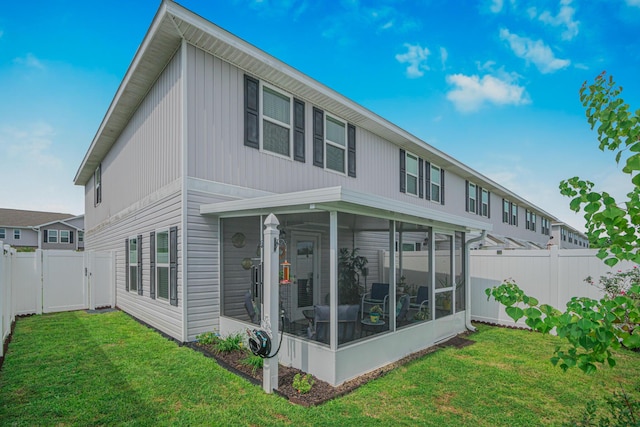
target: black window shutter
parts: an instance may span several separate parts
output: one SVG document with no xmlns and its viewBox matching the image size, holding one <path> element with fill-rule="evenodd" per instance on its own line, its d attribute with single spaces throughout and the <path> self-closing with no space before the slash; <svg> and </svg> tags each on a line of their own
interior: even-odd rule
<svg viewBox="0 0 640 427">
<path fill-rule="evenodd" d="M 259 81 L 245 74 L 244 79 L 245 91 L 244 95 L 245 113 L 245 132 L 244 145 L 249 147 L 259 149 Z"/>
<path fill-rule="evenodd" d="M 491 216 L 491 194 L 492 193 L 488 192 L 487 211 L 487 217 L 490 218 Z"/>
<path fill-rule="evenodd" d="M 44 231 L 44 238 L 43 243 L 47 243 L 48 241 L 48 231 L 46 228 Z"/>
<path fill-rule="evenodd" d="M 482 211 L 482 198 L 481 200 L 482 194 L 482 189 L 480 186 L 476 185 L 476 202 L 475 200 L 476 206 L 476 212 L 477 216 L 482 214 L 481 209 Z"/>
<path fill-rule="evenodd" d="M 156 265 L 156 251 L 155 232 L 151 232 L 150 235 L 150 297 L 155 300 L 156 296 L 155 291 L 156 287 L 156 273 L 155 269 Z"/>
<path fill-rule="evenodd" d="M 469 192 L 469 181 L 467 180 L 465 180 L 465 208 L 466 212 L 469 212 L 470 207 Z"/>
<path fill-rule="evenodd" d="M 305 105 L 303 101 L 294 98 L 294 160 L 302 162 L 305 162 Z"/>
<path fill-rule="evenodd" d="M 423 159 L 419 158 L 418 165 L 418 185 L 419 197 L 423 199 L 424 193 L 424 163 Z"/>
<path fill-rule="evenodd" d="M 354 125 L 350 124 L 348 126 L 348 175 L 351 177 L 356 177 L 356 130 Z"/>
<path fill-rule="evenodd" d="M 314 107 L 313 110 L 313 166 L 324 167 L 324 115 L 323 111 L 319 109 Z"/>
<path fill-rule="evenodd" d="M 178 305 L 177 278 L 178 280 L 177 269 L 177 247 L 178 243 L 177 228 L 176 226 L 170 228 L 170 304 L 176 306 Z"/>
<path fill-rule="evenodd" d="M 428 201 L 429 200 L 431 199 L 431 166 L 430 162 L 426 161 L 425 160 L 426 189 L 425 197 Z"/>
<path fill-rule="evenodd" d="M 137 238 L 137 243 L 138 261 L 137 270 L 138 282 L 137 280 L 138 288 L 138 294 L 141 295 L 143 294 L 142 275 L 142 235 L 138 235 Z"/>
<path fill-rule="evenodd" d="M 129 239 L 125 239 L 125 285 L 126 291 L 129 291 L 129 277 L 130 271 L 129 273 L 130 268 L 129 261 Z"/>
<path fill-rule="evenodd" d="M 406 193 L 406 154 L 405 150 L 401 149 L 400 149 L 399 153 L 400 157 L 400 192 L 405 193 Z"/>
<path fill-rule="evenodd" d="M 445 170 L 443 169 L 440 170 L 441 176 L 441 204 L 444 205 L 445 203 Z"/>
<path fill-rule="evenodd" d="M 69 239 L 69 243 L 73 244 L 74 242 L 74 232 L 72 231 L 69 232 L 70 237 Z"/>
</svg>

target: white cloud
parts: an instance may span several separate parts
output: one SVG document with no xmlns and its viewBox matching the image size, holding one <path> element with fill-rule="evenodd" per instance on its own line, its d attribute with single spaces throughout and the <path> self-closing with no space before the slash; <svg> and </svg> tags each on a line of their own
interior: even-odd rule
<svg viewBox="0 0 640 427">
<path fill-rule="evenodd" d="M 74 186 L 72 182 L 75 166 L 64 159 L 60 151 L 60 144 L 56 143 L 56 130 L 46 122 L 35 122 L 26 124 L 0 124 L 0 155 L 3 159 L 3 166 L 0 170 L 0 180 L 12 184 L 0 186 L 0 200 L 3 200 L 3 206 L 19 209 L 65 212 L 79 214 L 84 211 L 83 187 Z"/>
<path fill-rule="evenodd" d="M 556 27 L 565 27 L 561 37 L 565 40 L 570 40 L 577 36 L 579 29 L 579 21 L 574 20 L 575 9 L 571 6 L 572 0 L 560 0 L 560 8 L 557 15 L 552 15 L 550 11 L 545 10 L 539 15 L 538 19 L 544 23 Z"/>
<path fill-rule="evenodd" d="M 485 75 L 481 78 L 477 75 L 468 76 L 461 74 L 455 74 L 446 76 L 447 83 L 455 87 L 447 93 L 447 97 L 454 105 L 459 112 L 467 113 L 476 111 L 486 103 L 498 105 L 522 105 L 529 104 L 530 100 L 526 92 L 524 87 L 520 86 L 507 76 L 498 77 L 491 75 Z"/>
<path fill-rule="evenodd" d="M 27 53 L 27 55 L 23 57 L 19 57 L 14 59 L 14 63 L 21 65 L 24 65 L 31 68 L 44 69 L 45 67 L 44 66 L 39 59 L 35 57 L 32 53 Z"/>
<path fill-rule="evenodd" d="M 446 69 L 446 64 L 448 57 L 448 52 L 445 47 L 440 47 L 440 54 L 442 67 L 442 71 Z"/>
<path fill-rule="evenodd" d="M 490 8 L 491 12 L 495 13 L 499 13 L 502 10 L 503 6 L 503 0 L 492 0 L 491 3 Z"/>
<path fill-rule="evenodd" d="M 542 40 L 535 40 L 513 34 L 504 28 L 500 30 L 500 38 L 504 41 L 508 42 L 511 49 L 515 55 L 532 63 L 544 74 L 551 73 L 570 66 L 571 61 L 567 59 L 562 59 L 556 58 L 550 47 L 545 44 Z"/>
<path fill-rule="evenodd" d="M 403 45 L 407 48 L 407 52 L 402 54 L 397 54 L 395 57 L 397 61 L 403 64 L 409 64 L 406 70 L 407 77 L 414 78 L 422 77 L 424 75 L 424 71 L 428 71 L 429 68 L 426 62 L 430 52 L 428 48 L 422 48 L 419 44 L 413 45 L 406 43 Z"/>
</svg>

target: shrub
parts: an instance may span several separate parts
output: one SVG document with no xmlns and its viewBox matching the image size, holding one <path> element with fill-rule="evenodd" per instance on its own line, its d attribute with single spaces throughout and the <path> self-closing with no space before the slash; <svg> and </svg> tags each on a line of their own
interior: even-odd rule
<svg viewBox="0 0 640 427">
<path fill-rule="evenodd" d="M 306 374 L 302 377 L 298 372 L 294 377 L 292 385 L 294 389 L 298 391 L 301 394 L 305 394 L 309 392 L 315 382 L 314 378 L 310 374 Z"/>
<path fill-rule="evenodd" d="M 220 338 L 218 334 L 214 332 L 206 332 L 196 336 L 196 339 L 200 344 L 205 345 L 213 345 L 219 342 Z"/>
<path fill-rule="evenodd" d="M 631 395 L 627 395 L 623 389 L 619 392 L 615 391 L 612 397 L 606 397 L 607 407 L 607 411 L 610 417 L 605 414 L 598 415 L 598 404 L 594 401 L 589 401 L 586 405 L 584 416 L 578 421 L 574 420 L 568 423 L 562 424 L 565 426 L 579 427 L 596 426 L 604 426 L 627 427 L 640 426 L 640 400 L 634 399 Z M 636 388 L 640 392 L 640 385 Z"/>
<path fill-rule="evenodd" d="M 243 346 L 243 336 L 239 333 L 229 335 L 224 338 L 219 338 L 218 342 L 215 345 L 216 349 L 221 352 L 230 352 L 238 350 L 242 350 Z"/>
<path fill-rule="evenodd" d="M 255 374 L 257 370 L 263 368 L 264 360 L 262 357 L 249 353 L 247 357 L 246 358 L 242 360 L 242 363 L 252 368 L 252 373 Z"/>
</svg>

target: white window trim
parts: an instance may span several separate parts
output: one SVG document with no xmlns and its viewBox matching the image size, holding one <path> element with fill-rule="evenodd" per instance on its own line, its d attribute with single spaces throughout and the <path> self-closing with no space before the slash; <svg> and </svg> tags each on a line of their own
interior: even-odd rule
<svg viewBox="0 0 640 427">
<path fill-rule="evenodd" d="M 417 197 L 419 196 L 419 188 L 420 184 L 419 179 L 419 156 L 409 152 L 405 152 L 405 193 L 412 196 Z M 416 164 L 416 175 L 410 173 L 407 166 L 409 157 L 415 158 Z M 416 181 L 416 192 L 414 193 L 409 192 L 409 188 L 408 179 L 409 176 L 415 177 Z"/>
<path fill-rule="evenodd" d="M 440 204 L 442 199 L 442 184 L 441 182 L 442 168 L 436 165 L 432 164 L 430 166 L 430 175 L 429 186 L 430 184 L 429 192 L 430 190 L 429 196 L 429 200 Z M 437 194 L 438 192 L 438 197 L 437 201 L 434 197 L 433 185 L 436 185 L 438 189 Z M 438 182 L 434 184 L 434 176 L 433 172 L 434 168 L 437 169 L 437 174 L 436 174 Z"/>
<path fill-rule="evenodd" d="M 139 243 L 138 240 L 138 236 L 131 236 L 128 238 L 129 242 L 126 255 L 128 258 L 129 269 L 126 273 L 129 277 L 129 292 L 137 294 L 138 292 L 138 287 L 142 285 L 138 281 L 138 270 L 137 272 L 138 264 L 138 247 Z M 131 263 L 131 244 L 134 239 L 136 242 L 136 263 L 134 264 Z M 135 277 L 136 283 L 136 287 L 134 290 L 131 285 L 132 283 L 131 269 L 132 265 L 136 267 L 136 273 Z"/>
<path fill-rule="evenodd" d="M 59 241 L 60 243 L 69 244 L 70 242 L 70 231 L 68 230 L 59 230 Z M 61 239 L 63 239 L 62 235 L 63 231 L 65 233 L 67 233 L 67 241 L 65 242 Z"/>
<path fill-rule="evenodd" d="M 84 231 L 78 230 L 77 235 L 77 242 L 80 243 L 84 243 Z"/>
<path fill-rule="evenodd" d="M 324 118 L 324 145 L 323 149 L 324 155 L 324 169 L 331 172 L 346 176 L 348 167 L 347 161 L 348 143 L 348 126 L 347 122 L 325 111 Z M 327 121 L 329 118 L 338 122 L 344 125 L 344 137 L 345 145 L 343 146 L 339 144 L 333 142 L 327 139 Z M 326 146 L 328 145 L 339 148 L 343 151 L 343 159 L 344 171 L 339 171 L 332 169 L 327 166 L 327 151 Z"/>
<path fill-rule="evenodd" d="M 502 222 L 506 224 L 510 224 L 511 216 L 511 210 L 510 208 L 511 204 L 509 200 L 507 199 L 503 199 L 502 204 L 501 210 L 502 214 Z M 505 219 L 505 214 L 507 215 L 506 220 Z"/>
<path fill-rule="evenodd" d="M 478 206 L 477 199 L 476 194 L 477 196 L 477 186 L 475 183 L 469 182 L 468 185 L 468 192 L 469 196 L 468 200 L 469 212 L 475 214 L 477 214 Z M 473 192 L 472 190 L 473 187 Z"/>
<path fill-rule="evenodd" d="M 102 200 L 102 188 L 101 190 L 102 185 L 101 168 L 101 162 L 94 172 L 94 193 L 95 191 L 94 200 L 94 206 L 101 204 Z"/>
<path fill-rule="evenodd" d="M 155 260 L 155 291 L 156 299 L 166 304 L 170 304 L 171 292 L 170 262 L 171 250 L 171 246 L 170 229 L 161 229 L 155 231 L 155 252 L 154 256 Z M 167 233 L 167 263 L 160 263 L 158 260 L 158 237 L 160 233 Z M 164 268 L 167 267 L 167 280 L 168 278 L 167 287 L 168 285 L 167 294 L 167 298 L 161 297 L 159 294 L 159 274 L 158 272 L 159 268 Z"/>
<path fill-rule="evenodd" d="M 47 243 L 52 243 L 57 244 L 59 241 L 58 237 L 58 233 L 59 233 L 57 229 L 48 229 L 47 232 Z M 52 241 L 52 232 L 56 233 L 55 234 L 55 240 Z"/>
<path fill-rule="evenodd" d="M 283 91 L 276 87 L 266 83 L 260 80 L 259 87 L 259 116 L 260 148 L 261 152 L 279 157 L 284 159 L 293 160 L 293 148 L 294 126 L 294 101 L 293 96 Z M 272 123 L 289 129 L 289 156 L 274 152 L 264 148 L 264 119 Z M 289 99 L 289 124 L 283 123 L 276 119 L 263 115 L 263 109 L 264 89 L 265 87 Z"/>
</svg>

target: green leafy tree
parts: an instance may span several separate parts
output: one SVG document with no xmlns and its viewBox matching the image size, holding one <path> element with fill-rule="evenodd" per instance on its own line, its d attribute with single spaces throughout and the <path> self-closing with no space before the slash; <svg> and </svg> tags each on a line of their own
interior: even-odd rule
<svg viewBox="0 0 640 427">
<path fill-rule="evenodd" d="M 623 203 L 618 203 L 609 193 L 593 191 L 594 183 L 575 177 L 560 183 L 561 194 L 572 198 L 570 206 L 575 212 L 583 211 L 589 239 L 592 246 L 599 248 L 598 255 L 608 266 L 613 266 L 620 260 L 629 260 L 640 263 L 640 248 L 636 243 L 640 235 L 640 128 L 640 109 L 633 114 L 621 97 L 622 87 L 618 87 L 612 78 L 603 72 L 589 86 L 585 81 L 580 90 L 580 101 L 585 108 L 588 122 L 597 132 L 600 150 L 614 151 L 616 163 L 624 162 L 623 173 L 628 175 L 634 187 Z M 544 333 L 555 331 L 559 337 L 566 339 L 568 346 L 557 346 L 550 362 L 565 370 L 575 366 L 586 372 L 595 371 L 598 364 L 616 365 L 612 351 L 623 345 L 630 348 L 640 348 L 640 287 L 633 272 L 613 280 L 633 279 L 624 293 L 606 296 L 599 300 L 574 297 L 568 303 L 564 312 L 545 304 L 540 305 L 536 299 L 527 295 L 512 281 L 506 281 L 500 285 L 486 290 L 488 297 L 492 296 L 506 307 L 507 314 L 516 321 L 525 317 L 525 323 L 534 330 Z"/>
<path fill-rule="evenodd" d="M 620 260 L 630 260 L 640 264 L 640 248 L 636 243 L 640 236 L 640 150 L 640 109 L 631 114 L 630 108 L 621 97 L 622 87 L 618 87 L 612 77 L 603 72 L 589 86 L 585 81 L 580 90 L 580 100 L 586 111 L 587 119 L 592 129 L 596 129 L 599 142 L 599 149 L 603 151 L 608 150 L 614 152 L 616 164 L 625 163 L 622 172 L 628 175 L 634 189 L 627 194 L 627 200 L 618 203 L 607 191 L 598 192 L 593 190 L 595 183 L 575 177 L 561 182 L 560 186 L 561 194 L 572 198 L 570 208 L 577 212 L 583 211 L 590 244 L 594 247 L 599 248 L 598 257 L 604 260 L 607 265 L 613 266 Z"/>
</svg>

